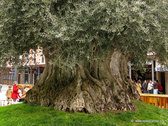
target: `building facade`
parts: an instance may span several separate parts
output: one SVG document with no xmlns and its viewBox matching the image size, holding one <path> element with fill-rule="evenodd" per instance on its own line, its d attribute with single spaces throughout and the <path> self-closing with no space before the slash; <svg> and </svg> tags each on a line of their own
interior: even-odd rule
<svg viewBox="0 0 168 126">
<path fill-rule="evenodd" d="M 39 47 L 35 50 L 33 50 L 31 49 L 28 54 L 26 53 L 20 56 L 19 58 L 21 62 L 21 63 L 15 66 L 13 66 L 8 63 L 7 63 L 6 67 L 1 67 L 0 72 L 0 83 L 3 84 L 9 84 L 11 85 L 15 79 L 19 84 L 23 84 L 27 83 L 30 84 L 34 84 L 39 78 L 43 71 L 45 66 L 45 56 L 43 54 L 43 49 Z"/>
<path fill-rule="evenodd" d="M 156 62 L 156 66 L 155 69 L 156 73 L 156 77 L 159 82 L 162 86 L 163 88 L 163 92 L 164 94 L 168 94 L 168 68 L 166 66 L 162 65 L 158 62 Z"/>
</svg>

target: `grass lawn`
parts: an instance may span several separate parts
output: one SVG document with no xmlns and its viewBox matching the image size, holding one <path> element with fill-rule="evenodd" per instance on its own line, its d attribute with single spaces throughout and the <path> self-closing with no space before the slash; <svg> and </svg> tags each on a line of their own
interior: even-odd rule
<svg viewBox="0 0 168 126">
<path fill-rule="evenodd" d="M 0 107 L 0 126 L 160 126 L 164 125 L 167 126 L 168 124 L 168 110 L 159 108 L 154 106 L 150 105 L 140 102 L 135 102 L 135 103 L 137 107 L 137 111 L 117 112 L 109 112 L 101 114 L 94 114 L 74 113 L 70 113 L 59 111 L 55 111 L 53 108 L 49 107 L 43 107 L 32 105 L 25 104 L 13 105 L 4 107 Z M 148 121 L 146 122 L 137 122 L 139 121 Z M 156 122 L 151 122 L 153 121 L 158 121 Z"/>
</svg>

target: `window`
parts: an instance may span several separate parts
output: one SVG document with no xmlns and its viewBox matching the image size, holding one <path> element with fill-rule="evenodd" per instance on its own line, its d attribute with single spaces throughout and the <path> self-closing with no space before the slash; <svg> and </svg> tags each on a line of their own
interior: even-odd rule
<svg viewBox="0 0 168 126">
<path fill-rule="evenodd" d="M 3 80 L 8 80 L 8 74 L 4 74 L 3 76 Z"/>
<path fill-rule="evenodd" d="M 29 83 L 28 71 L 25 71 L 25 83 Z"/>
</svg>

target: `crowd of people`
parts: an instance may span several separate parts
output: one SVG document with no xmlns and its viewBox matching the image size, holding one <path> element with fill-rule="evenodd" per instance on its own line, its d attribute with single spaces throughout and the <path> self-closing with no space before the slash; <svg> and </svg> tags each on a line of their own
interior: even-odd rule
<svg viewBox="0 0 168 126">
<path fill-rule="evenodd" d="M 26 93 L 29 89 L 26 84 L 22 90 L 18 88 L 18 84 L 17 81 L 14 81 L 13 85 L 13 89 L 12 90 L 12 86 L 8 86 L 8 90 L 6 91 L 7 103 L 8 105 L 13 103 L 14 104 L 15 104 L 17 100 L 19 102 L 24 101 L 24 99 L 26 95 Z"/>
<path fill-rule="evenodd" d="M 157 81 L 159 80 L 155 80 L 154 82 L 150 80 L 145 80 L 144 79 L 143 84 L 141 80 L 138 80 L 136 84 L 138 92 L 141 93 L 156 94 L 163 94 L 163 89 L 162 85 Z"/>
</svg>

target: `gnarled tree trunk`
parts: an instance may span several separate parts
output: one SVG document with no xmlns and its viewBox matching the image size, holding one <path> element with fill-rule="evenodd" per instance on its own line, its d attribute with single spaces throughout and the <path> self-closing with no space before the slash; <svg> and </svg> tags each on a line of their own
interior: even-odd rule
<svg viewBox="0 0 168 126">
<path fill-rule="evenodd" d="M 118 51 L 114 51 L 109 54 L 105 60 L 93 61 L 90 63 L 77 64 L 79 65 L 73 69 L 64 70 L 58 67 L 59 66 L 49 65 L 46 60 L 46 68 L 37 84 L 27 93 L 26 100 L 29 103 L 38 104 L 44 106 L 53 106 L 57 110 L 72 111 L 76 112 L 79 111 L 83 112 L 94 113 L 112 110 L 134 110 L 135 107 L 131 100 L 135 99 L 139 100 L 140 98 L 135 86 L 127 76 L 127 58 Z"/>
</svg>

